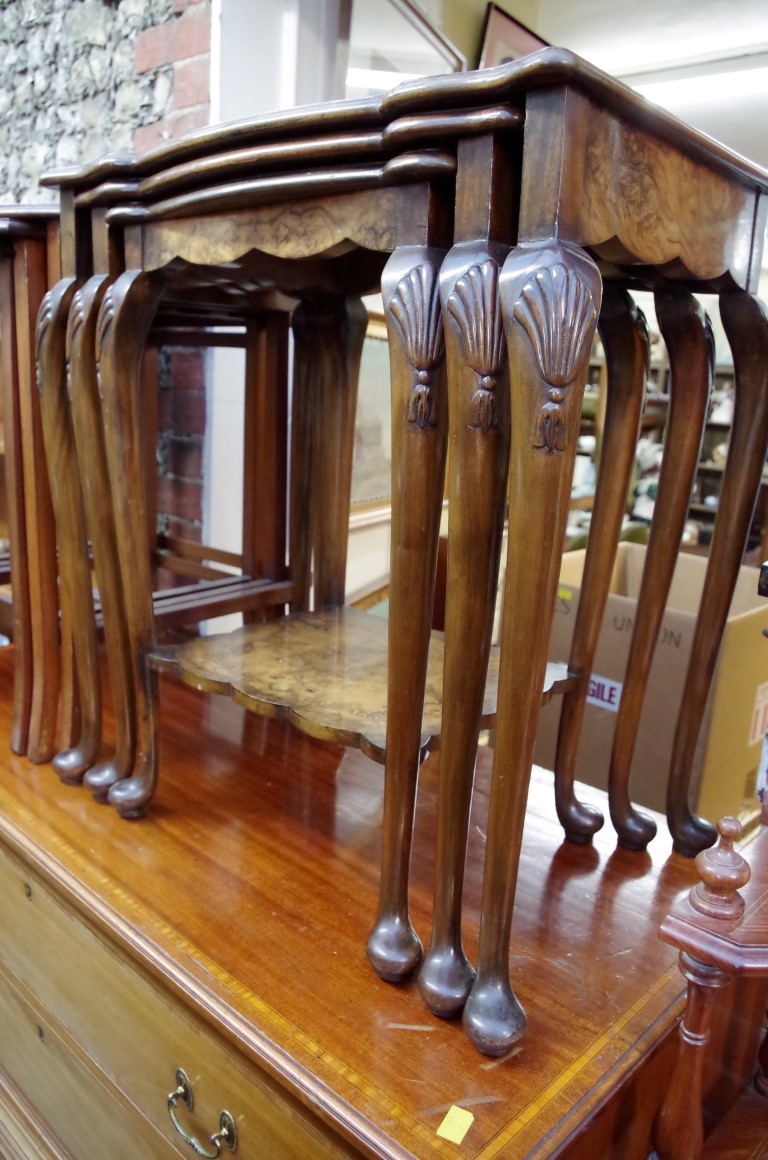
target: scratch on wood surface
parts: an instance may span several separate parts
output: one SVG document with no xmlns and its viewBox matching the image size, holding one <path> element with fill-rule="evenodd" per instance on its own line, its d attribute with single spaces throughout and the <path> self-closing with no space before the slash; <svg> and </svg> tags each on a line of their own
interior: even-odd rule
<svg viewBox="0 0 768 1160">
<path fill-rule="evenodd" d="M 449 1112 L 452 1107 L 468 1108 L 479 1105 L 492 1103 L 501 1101 L 502 1096 L 476 1096 L 458 1100 L 454 1100 L 449 1103 L 443 1105 L 426 1108 L 421 1114 L 425 1116 Z"/>
<path fill-rule="evenodd" d="M 495 1059 L 485 1062 L 480 1065 L 483 1070 L 490 1070 L 503 1064 L 521 1052 L 523 1048 L 520 1044 L 511 1048 L 509 1052 Z"/>
<path fill-rule="evenodd" d="M 436 1028 L 430 1025 L 423 1025 L 399 1023 L 389 1023 L 386 1025 L 387 1029 L 423 1032 L 433 1032 Z"/>
</svg>

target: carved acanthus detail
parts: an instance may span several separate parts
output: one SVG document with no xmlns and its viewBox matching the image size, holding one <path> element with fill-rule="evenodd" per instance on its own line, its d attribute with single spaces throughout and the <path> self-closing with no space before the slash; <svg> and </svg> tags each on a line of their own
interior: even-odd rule
<svg viewBox="0 0 768 1160">
<path fill-rule="evenodd" d="M 483 263 L 472 267 L 457 280 L 448 299 L 448 309 L 460 328 L 463 341 L 465 358 L 477 376 L 478 383 L 470 405 L 469 425 L 486 433 L 492 427 L 497 427 L 497 379 L 502 369 L 506 348 L 498 289 L 499 266 L 493 259 L 486 259 Z"/>
<path fill-rule="evenodd" d="M 74 296 L 68 317 L 67 326 L 67 349 L 71 349 L 72 344 L 77 334 L 85 319 L 85 310 L 83 294 L 79 289 Z"/>
<path fill-rule="evenodd" d="M 76 338 L 85 320 L 85 307 L 82 291 L 78 290 L 75 294 L 70 309 L 67 322 L 66 348 L 68 353 L 67 360 L 66 374 L 67 390 L 71 393 L 71 363 L 70 356 Z"/>
<path fill-rule="evenodd" d="M 540 270 L 524 285 L 513 309 L 514 316 L 526 332 L 533 348 L 540 376 L 547 385 L 546 400 L 537 417 L 533 445 L 549 453 L 565 450 L 565 428 L 563 406 L 566 389 L 574 379 L 582 363 L 586 347 L 591 341 L 597 317 L 593 294 L 577 273 L 560 264 Z"/>
<path fill-rule="evenodd" d="M 46 334 L 54 316 L 54 307 L 52 291 L 48 291 L 42 301 L 37 315 L 35 340 L 36 362 L 36 380 L 39 391 L 41 388 L 41 376 L 42 350 Z"/>
<path fill-rule="evenodd" d="M 104 402 L 103 383 L 101 369 L 101 361 L 105 342 L 117 311 L 117 301 L 111 285 L 106 291 L 99 312 L 97 320 L 95 351 L 96 349 L 96 371 L 97 383 L 100 399 Z"/>
<path fill-rule="evenodd" d="M 442 318 L 436 272 L 430 264 L 424 264 L 412 268 L 399 282 L 389 305 L 391 315 L 409 361 L 414 369 L 415 377 L 407 407 L 406 420 L 422 429 L 436 426 L 435 400 L 432 385 L 433 371 L 443 362 L 445 351 Z"/>
</svg>

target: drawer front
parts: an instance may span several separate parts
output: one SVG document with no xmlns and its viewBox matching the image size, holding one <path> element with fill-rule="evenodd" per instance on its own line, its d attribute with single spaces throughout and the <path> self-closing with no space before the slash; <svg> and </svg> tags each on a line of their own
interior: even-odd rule
<svg viewBox="0 0 768 1160">
<path fill-rule="evenodd" d="M 76 1160 L 135 1160 L 137 1155 L 166 1160 L 179 1156 L 177 1150 L 131 1106 L 115 1098 L 96 1073 L 72 1052 L 59 1036 L 45 1013 L 27 1000 L 4 973 L 0 972 L 0 1066 L 68 1153 Z"/>
<path fill-rule="evenodd" d="M 153 978 L 130 960 L 120 947 L 102 939 L 26 867 L 0 847 L 0 956 L 116 1086 L 166 1138 L 179 1141 L 168 1115 L 167 1096 L 176 1086 L 176 1068 L 184 1069 L 194 1092 L 194 1112 L 179 1105 L 177 1116 L 184 1129 L 206 1144 L 211 1134 L 218 1129 L 220 1113 L 225 1109 L 234 1117 L 238 1135 L 237 1157 L 243 1160 L 348 1157 L 357 1153 L 337 1137 L 326 1138 L 327 1130 L 258 1069 L 188 1011 Z"/>
</svg>

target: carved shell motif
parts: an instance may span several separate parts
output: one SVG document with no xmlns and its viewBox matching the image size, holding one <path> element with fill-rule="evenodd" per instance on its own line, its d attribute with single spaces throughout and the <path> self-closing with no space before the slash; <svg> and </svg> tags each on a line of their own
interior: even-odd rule
<svg viewBox="0 0 768 1160">
<path fill-rule="evenodd" d="M 502 369 L 506 347 L 498 291 L 498 263 L 488 258 L 482 264 L 473 266 L 457 280 L 448 299 L 448 308 L 460 328 L 467 362 L 478 377 L 478 384 L 470 405 L 469 425 L 484 432 L 497 425 L 496 380 Z"/>
<path fill-rule="evenodd" d="M 565 450 L 565 426 L 562 405 L 567 387 L 574 379 L 581 365 L 585 347 L 591 340 L 597 318 L 593 295 L 579 275 L 558 264 L 541 270 L 524 285 L 513 310 L 514 316 L 526 332 L 534 351 L 540 376 L 548 386 L 546 398 L 537 418 L 533 446 L 551 452 Z"/>
<path fill-rule="evenodd" d="M 389 305 L 391 315 L 407 356 L 415 372 L 415 378 L 406 410 L 406 421 L 414 423 L 423 430 L 436 425 L 435 401 L 432 386 L 432 372 L 443 362 L 445 350 L 442 317 L 436 272 L 431 265 L 423 264 L 412 268 L 399 282 Z"/>
</svg>

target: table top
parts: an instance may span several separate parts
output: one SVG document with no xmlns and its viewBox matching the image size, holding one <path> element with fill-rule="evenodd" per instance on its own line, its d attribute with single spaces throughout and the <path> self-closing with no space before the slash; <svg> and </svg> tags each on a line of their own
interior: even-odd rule
<svg viewBox="0 0 768 1160">
<path fill-rule="evenodd" d="M 297 107 L 199 129 L 178 140 L 138 155 L 132 154 L 109 155 L 90 165 L 53 170 L 44 177 L 44 185 L 63 188 L 88 188 L 106 181 L 145 177 L 175 166 L 209 156 L 217 151 L 329 133 L 374 130 L 399 117 L 451 109 L 464 110 L 502 103 L 520 105 L 530 91 L 567 85 L 586 94 L 602 106 L 608 107 L 630 124 L 649 129 L 690 156 L 763 191 L 768 191 L 768 173 L 652 103 L 568 50 L 549 47 L 497 67 L 408 81 L 380 97 Z"/>
<path fill-rule="evenodd" d="M 640 1049 L 648 1050 L 669 1030 L 681 1009 L 682 984 L 676 950 L 658 940 L 658 925 L 674 899 L 696 879 L 693 864 L 674 854 L 664 825 L 646 855 L 618 850 L 610 828 L 589 847 L 568 845 L 555 821 L 551 775 L 535 770 L 524 837 L 510 963 L 514 986 L 529 1016 L 528 1034 L 509 1057 L 493 1061 L 475 1052 L 458 1024 L 429 1016 L 413 983 L 395 987 L 378 980 L 365 959 L 364 942 L 376 911 L 382 770 L 359 753 L 310 739 L 283 723 L 249 715 L 227 698 L 204 696 L 163 678 L 159 790 L 147 818 L 129 823 L 93 801 L 85 789 L 62 786 L 49 765 L 35 767 L 7 750 L 12 649 L 0 650 L 0 841 L 31 863 L 106 937 L 118 942 L 167 988 L 370 1157 L 512 1157 L 556 1155 L 593 1110 L 636 1069 Z M 429 933 L 438 758 L 430 757 L 422 767 L 413 858 L 412 916 L 423 940 Z M 491 753 L 480 750 L 465 889 L 467 950 L 475 957 Z M 465 1108 L 474 1119 L 461 1145 L 439 1138 L 435 1132 L 452 1106 Z M 602 792 L 584 789 L 584 798 L 605 806 Z"/>
</svg>

